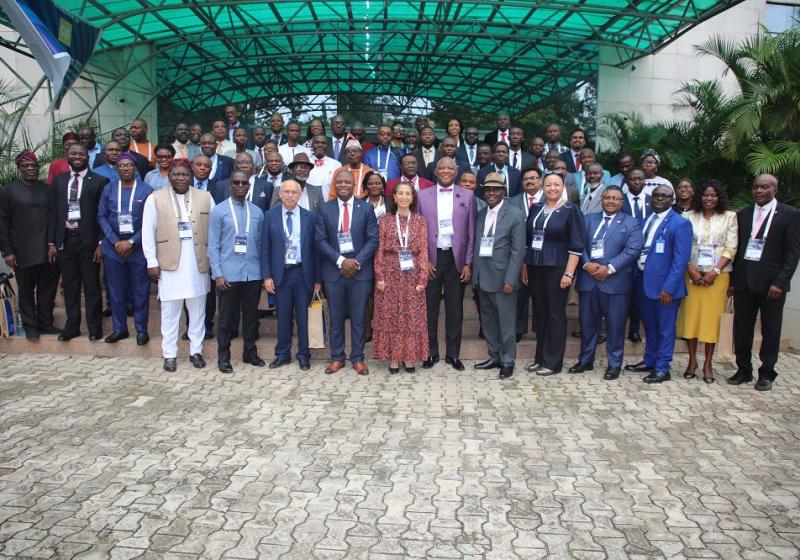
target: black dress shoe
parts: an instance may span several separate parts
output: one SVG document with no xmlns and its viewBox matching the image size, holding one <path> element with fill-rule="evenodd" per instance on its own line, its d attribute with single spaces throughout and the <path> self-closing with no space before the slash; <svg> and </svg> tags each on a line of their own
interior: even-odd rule
<svg viewBox="0 0 800 560">
<path fill-rule="evenodd" d="M 571 333 L 572 337 L 576 338 L 580 338 L 581 336 L 581 331 L 574 331 Z"/>
<path fill-rule="evenodd" d="M 112 315 L 112 311 L 110 307 L 106 307 L 102 312 L 103 317 L 111 317 Z"/>
<path fill-rule="evenodd" d="M 38 330 L 36 329 L 27 329 L 25 332 L 25 336 L 27 340 L 32 341 L 38 341 L 40 338 L 40 334 Z"/>
<path fill-rule="evenodd" d="M 629 336 L 629 340 L 633 343 L 641 343 L 642 339 L 639 333 L 630 333 Z"/>
<path fill-rule="evenodd" d="M 72 339 L 79 337 L 81 333 L 78 331 L 79 332 L 67 333 L 63 333 L 59 334 L 58 339 L 58 341 L 65 342 L 66 342 Z"/>
<path fill-rule="evenodd" d="M 102 337 L 102 333 L 97 333 L 93 334 L 90 334 L 88 338 L 89 338 L 90 341 L 99 341 Z"/>
<path fill-rule="evenodd" d="M 480 339 L 485 339 L 485 336 L 483 331 L 480 327 L 478 335 Z"/>
<path fill-rule="evenodd" d="M 200 369 L 204 368 L 207 365 L 202 355 L 197 353 L 190 356 L 190 361 L 195 368 Z"/>
<path fill-rule="evenodd" d="M 137 345 L 142 346 L 146 345 L 149 342 L 150 338 L 148 333 L 146 332 L 137 332 L 136 339 L 136 341 Z"/>
<path fill-rule="evenodd" d="M 206 340 L 213 339 L 215 336 L 213 329 L 206 329 L 204 336 L 205 341 Z"/>
<path fill-rule="evenodd" d="M 39 326 L 38 330 L 40 334 L 62 334 L 64 331 L 52 325 L 46 325 L 44 326 Z"/>
<path fill-rule="evenodd" d="M 607 337 L 606 336 L 601 334 L 602 335 L 598 335 L 597 342 L 597 344 L 602 344 L 606 342 L 607 341 Z"/>
<path fill-rule="evenodd" d="M 773 381 L 768 379 L 759 379 L 755 385 L 755 389 L 759 391 L 767 391 L 771 390 L 773 385 Z"/>
<path fill-rule="evenodd" d="M 284 359 L 278 358 L 276 357 L 273 361 L 269 363 L 269 369 L 275 369 L 291 363 L 291 360 L 287 358 L 288 359 Z"/>
<path fill-rule="evenodd" d="M 168 372 L 175 372 L 177 368 L 177 359 L 175 358 L 166 358 L 164 361 L 163 369 Z"/>
<path fill-rule="evenodd" d="M 648 375 L 642 379 L 645 383 L 652 384 L 660 383 L 671 380 L 670 372 L 653 372 Z"/>
<path fill-rule="evenodd" d="M 439 357 L 437 356 L 428 359 L 422 362 L 422 367 L 425 369 L 429 369 L 433 367 L 435 363 L 439 362 Z"/>
<path fill-rule="evenodd" d="M 243 360 L 245 364 L 246 363 L 256 367 L 262 367 L 266 365 L 265 361 L 263 359 L 256 355 L 256 356 Z"/>
<path fill-rule="evenodd" d="M 410 366 L 409 366 L 404 363 L 403 364 L 403 365 L 405 372 L 410 373 L 415 373 L 416 371 L 416 367 L 412 365 Z"/>
<path fill-rule="evenodd" d="M 446 357 L 445 362 L 453 367 L 457 371 L 464 371 L 465 367 L 461 361 L 458 358 Z"/>
<path fill-rule="evenodd" d="M 232 365 L 228 362 L 218 362 L 218 368 L 221 373 L 226 373 L 224 374 L 232 373 L 233 371 Z"/>
<path fill-rule="evenodd" d="M 125 339 L 129 337 L 129 332 L 113 332 L 105 338 L 105 343 L 115 343 L 121 340 Z"/>
<path fill-rule="evenodd" d="M 606 370 L 603 377 L 604 380 L 613 380 L 617 379 L 620 375 L 621 371 L 619 367 L 611 367 L 609 366 Z"/>
<path fill-rule="evenodd" d="M 302 371 L 307 371 L 311 369 L 310 361 L 306 360 L 299 360 L 299 366 Z"/>
<path fill-rule="evenodd" d="M 594 368 L 593 363 L 587 363 L 585 364 L 579 362 L 569 368 L 568 372 L 573 374 L 582 373 L 593 370 Z"/>
<path fill-rule="evenodd" d="M 497 361 L 490 358 L 484 361 L 475 364 L 473 369 L 480 370 L 486 370 L 498 368 L 501 368 L 501 362 Z"/>
<path fill-rule="evenodd" d="M 624 369 L 629 372 L 641 373 L 646 372 L 650 373 L 655 372 L 655 368 L 646 364 L 643 362 L 638 362 L 640 363 L 626 365 Z"/>
<path fill-rule="evenodd" d="M 498 374 L 499 379 L 507 379 L 513 375 L 514 367 L 513 365 L 501 365 L 499 375 Z"/>
<path fill-rule="evenodd" d="M 391 365 L 388 369 L 390 374 L 398 374 L 400 370 L 400 368 L 398 367 L 391 367 Z"/>
<path fill-rule="evenodd" d="M 727 379 L 727 383 L 731 385 L 740 385 L 745 383 L 749 383 L 753 381 L 753 377 L 752 374 L 745 374 L 741 372 L 737 371 L 733 376 Z"/>
</svg>

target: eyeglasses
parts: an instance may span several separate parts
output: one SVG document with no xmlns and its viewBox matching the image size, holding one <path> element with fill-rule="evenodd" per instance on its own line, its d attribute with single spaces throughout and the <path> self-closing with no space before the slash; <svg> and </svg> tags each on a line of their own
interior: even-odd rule
<svg viewBox="0 0 800 560">
<path fill-rule="evenodd" d="M 169 159 L 173 157 L 171 154 L 156 154 L 156 158 L 159 159 Z"/>
<path fill-rule="evenodd" d="M 241 181 L 232 180 L 231 179 L 230 184 L 235 185 L 249 185 L 249 180 Z"/>
<path fill-rule="evenodd" d="M 544 177 L 546 177 L 552 175 L 563 176 L 565 172 L 558 170 L 550 170 L 544 173 Z"/>
<path fill-rule="evenodd" d="M 603 196 L 602 200 L 607 201 L 621 201 L 624 199 L 623 198 L 616 196 Z"/>
<path fill-rule="evenodd" d="M 653 193 L 650 198 L 670 198 L 673 196 L 672 193 Z"/>
</svg>

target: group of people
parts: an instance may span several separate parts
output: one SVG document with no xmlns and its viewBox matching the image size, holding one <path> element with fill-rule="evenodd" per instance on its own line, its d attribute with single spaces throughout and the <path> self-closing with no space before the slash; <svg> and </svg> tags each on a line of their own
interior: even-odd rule
<svg viewBox="0 0 800 560">
<path fill-rule="evenodd" d="M 640 324 L 644 324 L 644 359 L 623 369 L 643 373 L 646 384 L 668 381 L 676 338 L 688 340 L 689 362 L 684 378 L 697 378 L 697 344 L 705 344 L 702 380 L 714 383 L 713 354 L 729 292 L 734 294 L 736 373 L 727 383 L 740 384 L 753 380 L 751 349 L 758 314 L 762 333 L 757 389 L 769 391 L 775 378 L 784 302 L 800 255 L 798 210 L 777 201 L 778 180 L 769 174 L 754 178 L 751 205 L 731 213 L 724 185 L 714 180 L 698 186 L 684 178 L 676 186 L 658 174 L 660 156 L 652 149 L 641 155 L 621 154 L 613 176 L 598 163 L 582 129 L 570 132 L 568 145 L 562 145 L 557 124 L 525 147 L 523 129 L 511 125 L 508 115 L 498 115 L 497 128 L 480 139 L 478 129 L 451 118 L 441 141 L 424 117 L 408 133 L 400 122 L 378 127 L 376 145 L 365 140 L 363 125 L 334 116 L 329 137 L 321 120 L 312 119 L 303 140 L 300 125 L 272 114 L 268 127 L 242 127 L 236 106 L 225 107 L 225 120 L 215 121 L 209 134 L 198 124 L 178 123 L 171 142 L 150 143 L 146 121 L 137 119 L 101 146 L 89 126 L 64 136 L 65 158 L 51 163 L 47 181 L 41 180 L 37 155 L 27 151 L 16 156 L 20 179 L 0 188 L 0 252 L 17 277 L 21 318 L 29 340 L 51 332 L 64 342 L 80 336 L 82 294 L 90 341 L 102 338 L 101 264 L 113 332 L 104 339 L 109 344 L 129 337 L 128 316 L 132 314 L 137 344 L 147 344 L 150 282 L 158 283 L 164 370 L 176 371 L 181 318 L 185 312 L 191 364 L 204 368 L 203 340 L 217 336 L 219 371 L 231 374 L 231 340 L 242 333 L 244 363 L 265 366 L 256 348 L 262 290 L 267 292 L 277 314 L 277 341 L 270 369 L 292 363 L 292 345 L 301 370 L 310 370 L 308 307 L 316 293 L 328 298 L 330 360 L 324 373 L 335 374 L 349 360 L 358 375 L 369 374 L 364 343 L 373 340 L 373 359 L 389 362 L 390 373 L 431 367 L 440 360 L 439 313 L 444 301 L 444 360 L 457 371 L 466 369 L 460 359 L 465 288 L 471 283 L 489 358 L 474 365 L 477 370 L 498 369 L 501 380 L 514 375 L 518 344 L 533 317 L 537 351 L 525 370 L 548 377 L 564 370 L 568 302 L 578 299 L 581 348 L 578 362 L 566 370 L 573 375 L 593 370 L 597 345 L 606 342 L 606 381 L 618 378 L 623 368 L 625 337 L 641 343 Z M 60 276 L 67 318 L 63 330 L 54 327 L 53 307 Z M 350 353 L 345 350 L 345 320 L 350 319 Z"/>
</svg>

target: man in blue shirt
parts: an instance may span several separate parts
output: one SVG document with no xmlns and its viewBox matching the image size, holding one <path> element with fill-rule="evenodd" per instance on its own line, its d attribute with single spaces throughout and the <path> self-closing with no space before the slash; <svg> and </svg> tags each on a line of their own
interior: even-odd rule
<svg viewBox="0 0 800 560">
<path fill-rule="evenodd" d="M 392 137 L 392 128 L 386 125 L 379 126 L 377 136 L 378 142 L 378 146 L 366 152 L 364 156 L 363 162 L 372 168 L 383 176 L 385 181 L 394 179 L 400 176 L 399 162 L 397 156 L 392 150 L 390 144 Z"/>
<path fill-rule="evenodd" d="M 229 373 L 233 371 L 230 361 L 230 343 L 236 324 L 237 310 L 241 309 L 243 328 L 243 362 L 262 368 L 266 363 L 257 355 L 256 340 L 258 333 L 258 319 L 257 308 L 261 290 L 261 243 L 263 219 L 263 211 L 245 198 L 250 186 L 248 174 L 236 170 L 231 176 L 229 186 L 231 196 L 212 210 L 209 224 L 208 257 L 219 298 L 218 310 L 219 320 L 217 333 L 218 347 L 218 366 L 221 373 Z"/>
</svg>

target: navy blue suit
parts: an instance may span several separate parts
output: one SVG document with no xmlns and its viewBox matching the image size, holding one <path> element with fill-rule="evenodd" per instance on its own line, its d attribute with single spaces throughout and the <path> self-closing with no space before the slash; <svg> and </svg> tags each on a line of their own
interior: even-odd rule
<svg viewBox="0 0 800 560">
<path fill-rule="evenodd" d="M 595 232 L 600 239 L 599 228 L 604 219 L 604 212 L 585 215 L 586 241 L 576 285 L 580 300 L 579 317 L 581 328 L 581 344 L 580 363 L 586 364 L 593 363 L 602 318 L 606 317 L 607 339 L 606 345 L 609 367 L 618 368 L 622 366 L 624 347 L 625 326 L 627 318 L 628 304 L 633 285 L 631 270 L 640 254 L 643 242 L 641 228 L 636 219 L 620 212 L 609 221 L 603 240 L 603 257 L 591 258 Z M 608 276 L 605 281 L 599 282 L 582 268 L 589 262 L 614 267 L 615 273 Z"/>
<path fill-rule="evenodd" d="M 520 171 L 513 167 L 506 165 L 508 183 L 506 197 L 509 198 L 513 197 L 522 192 L 521 185 L 521 175 Z M 484 182 L 487 174 L 491 172 L 496 172 L 495 166 L 492 163 L 478 170 L 477 177 L 477 181 L 478 187 L 476 191 L 476 196 L 483 199 L 483 190 L 481 186 Z"/>
<path fill-rule="evenodd" d="M 638 299 L 634 290 L 631 290 L 629 298 L 629 333 L 639 335 L 640 331 L 641 315 Z M 643 218 L 639 223 L 640 224 L 652 214 L 651 197 L 641 192 L 640 196 L 644 197 Z M 623 195 L 623 204 L 621 212 L 630 216 L 634 216 L 632 208 L 627 195 Z M 640 275 L 639 267 L 635 265 L 630 268 L 634 286 Z"/>
<path fill-rule="evenodd" d="M 315 230 L 316 246 L 321 255 L 322 277 L 329 302 L 331 325 L 331 355 L 333 361 L 341 362 L 345 360 L 344 342 L 345 344 L 344 325 L 346 316 L 350 316 L 351 326 L 351 349 L 350 358 L 353 363 L 364 362 L 364 332 L 367 301 L 371 295 L 374 276 L 373 263 L 373 256 L 378 246 L 378 233 L 377 222 L 372 205 L 366 201 L 353 197 L 350 201 L 354 207 L 350 209 L 350 232 L 352 236 L 353 251 L 344 254 L 340 253 L 338 244 L 339 222 L 339 206 L 338 199 L 327 202 L 321 206 Z M 337 261 L 340 257 L 355 259 L 359 263 L 360 269 L 352 278 L 347 278 L 341 274 Z"/>
<path fill-rule="evenodd" d="M 252 198 L 251 202 L 265 212 L 269 209 L 273 194 L 273 184 L 264 178 L 257 177 L 254 182 Z M 229 178 L 215 184 L 215 192 L 211 192 L 216 204 L 225 200 L 230 197 Z"/>
<path fill-rule="evenodd" d="M 227 156 L 217 154 L 217 165 L 214 174 L 209 179 L 215 182 L 219 182 L 223 180 L 228 179 L 234 170 L 234 160 Z"/>
<path fill-rule="evenodd" d="M 676 321 L 681 300 L 687 293 L 684 276 L 691 254 L 693 233 L 691 223 L 670 209 L 655 231 L 647 255 L 643 271 L 636 283 L 636 292 L 642 314 L 646 337 L 644 363 L 654 368 L 658 372 L 669 372 L 670 364 L 673 355 L 676 336 Z M 672 304 L 665 306 L 658 300 L 662 291 L 672 295 Z M 659 250 L 663 242 L 663 250 Z"/>
<path fill-rule="evenodd" d="M 122 188 L 122 202 L 118 207 L 118 182 L 106 184 L 100 199 L 98 210 L 98 222 L 106 240 L 101 246 L 104 257 L 104 273 L 112 314 L 112 331 L 127 334 L 127 316 L 128 300 L 132 300 L 134 311 L 134 323 L 137 332 L 147 332 L 149 317 L 149 297 L 150 283 L 147 273 L 147 265 L 141 243 L 142 218 L 145 201 L 153 191 L 149 185 L 137 181 L 134 190 Z M 131 195 L 133 199 L 132 212 L 133 234 L 120 234 L 117 209 L 121 208 L 122 214 L 127 214 Z M 129 257 L 123 258 L 114 249 L 114 245 L 118 240 L 133 240 L 133 250 Z"/>
<path fill-rule="evenodd" d="M 286 265 L 287 238 L 284 230 L 283 205 L 277 205 L 265 213 L 265 222 L 262 230 L 261 257 L 262 273 L 265 279 L 272 279 L 276 287 L 275 300 L 277 315 L 277 341 L 275 349 L 276 358 L 283 360 L 291 359 L 291 341 L 293 319 L 297 322 L 298 345 L 297 358 L 307 362 L 310 358 L 308 334 L 308 309 L 316 283 L 321 283 L 320 257 L 315 245 L 315 232 L 317 216 L 299 206 L 294 209 L 300 215 L 300 247 L 301 263 L 294 265 Z"/>
</svg>

